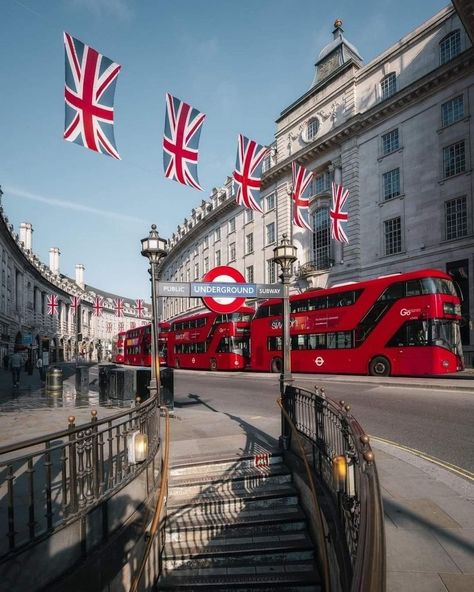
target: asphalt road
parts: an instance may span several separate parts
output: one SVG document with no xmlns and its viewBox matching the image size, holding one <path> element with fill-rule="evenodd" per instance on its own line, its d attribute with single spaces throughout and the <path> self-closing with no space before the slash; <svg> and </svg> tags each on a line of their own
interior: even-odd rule
<svg viewBox="0 0 474 592">
<path fill-rule="evenodd" d="M 327 396 L 336 400 L 344 400 L 351 405 L 353 415 L 371 436 L 380 437 L 417 450 L 436 458 L 474 472 L 474 391 L 431 388 L 428 380 L 426 388 L 412 388 L 397 384 L 393 378 L 393 386 L 360 384 L 356 382 L 339 383 L 319 377 L 304 375 L 295 375 L 295 385 L 310 389 L 316 385 L 325 388 Z M 257 417 L 262 415 L 279 417 L 276 402 L 279 392 L 277 375 L 259 374 L 245 374 L 175 371 L 175 398 L 178 405 L 189 399 L 190 394 L 198 395 L 210 405 L 222 412 Z M 275 429 L 279 424 L 275 420 Z"/>
</svg>

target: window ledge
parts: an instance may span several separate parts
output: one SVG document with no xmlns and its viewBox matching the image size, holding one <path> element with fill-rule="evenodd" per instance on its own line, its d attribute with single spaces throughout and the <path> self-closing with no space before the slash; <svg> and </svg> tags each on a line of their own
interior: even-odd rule
<svg viewBox="0 0 474 592">
<path fill-rule="evenodd" d="M 446 130 L 455 125 L 461 122 L 466 122 L 470 121 L 471 117 L 470 115 L 467 115 L 453 122 L 440 127 L 441 128 L 437 129 L 437 134 L 441 134 Z"/>
<path fill-rule="evenodd" d="M 463 175 L 469 176 L 472 172 L 472 169 L 468 169 L 466 170 L 447 177 L 441 178 L 438 182 L 439 185 L 443 185 L 445 182 Z"/>
<path fill-rule="evenodd" d="M 381 257 L 382 259 L 387 258 L 394 257 L 402 255 L 406 255 L 406 250 L 401 250 L 401 251 L 391 254 L 387 255 L 387 254 L 382 255 Z"/>
<path fill-rule="evenodd" d="M 379 207 L 383 207 L 385 204 L 390 203 L 398 199 L 404 200 L 402 199 L 404 199 L 406 195 L 405 193 L 401 193 L 400 195 L 389 198 L 378 203 Z"/>
<path fill-rule="evenodd" d="M 385 158 L 393 155 L 397 153 L 402 153 L 404 149 L 404 146 L 400 146 L 400 147 L 392 151 L 385 154 L 383 154 L 377 158 L 377 161 L 380 162 L 385 159 Z"/>
<path fill-rule="evenodd" d="M 440 240 L 440 244 L 449 244 L 457 241 L 461 241 L 467 239 L 472 239 L 474 235 L 471 233 L 467 233 L 466 235 L 454 238 L 449 239 L 445 239 L 441 241 Z"/>
</svg>

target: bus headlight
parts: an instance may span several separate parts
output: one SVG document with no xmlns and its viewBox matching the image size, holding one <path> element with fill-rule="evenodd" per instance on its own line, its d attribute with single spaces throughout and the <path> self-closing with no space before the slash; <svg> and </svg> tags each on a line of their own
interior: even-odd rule
<svg viewBox="0 0 474 592">
<path fill-rule="evenodd" d="M 450 302 L 444 302 L 443 305 L 443 312 L 446 314 L 455 314 L 455 307 L 454 303 Z"/>
</svg>

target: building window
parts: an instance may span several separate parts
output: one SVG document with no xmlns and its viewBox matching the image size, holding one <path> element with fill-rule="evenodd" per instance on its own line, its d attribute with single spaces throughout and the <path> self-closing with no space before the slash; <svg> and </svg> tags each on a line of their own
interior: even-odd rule
<svg viewBox="0 0 474 592">
<path fill-rule="evenodd" d="M 228 259 L 230 263 L 230 261 L 235 261 L 236 257 L 236 246 L 235 242 L 229 244 L 229 255 Z"/>
<path fill-rule="evenodd" d="M 397 128 L 383 135 L 382 136 L 382 155 L 386 155 L 399 149 L 399 133 Z"/>
<path fill-rule="evenodd" d="M 275 223 L 273 222 L 271 223 L 266 225 L 266 245 L 269 245 L 275 242 Z"/>
<path fill-rule="evenodd" d="M 269 170 L 271 166 L 271 158 L 270 153 L 269 151 L 263 159 L 262 164 L 262 173 L 263 173 Z"/>
<path fill-rule="evenodd" d="M 384 221 L 385 254 L 386 255 L 392 255 L 401 252 L 401 217 L 397 217 L 392 219 Z"/>
<path fill-rule="evenodd" d="M 317 269 L 326 269 L 330 267 L 330 229 L 329 212 L 328 208 L 319 208 L 314 214 L 312 218 L 313 224 L 313 258 L 316 264 Z"/>
<path fill-rule="evenodd" d="M 315 118 L 309 121 L 307 125 L 307 140 L 310 141 L 316 138 L 317 135 L 319 130 L 319 119 Z"/>
<path fill-rule="evenodd" d="M 461 42 L 460 31 L 456 30 L 449 34 L 441 41 L 439 45 L 440 49 L 440 64 L 444 64 L 450 61 L 460 53 L 461 49 Z"/>
<path fill-rule="evenodd" d="M 235 232 L 236 225 L 235 216 L 228 221 L 228 229 L 229 233 L 234 232 Z"/>
<path fill-rule="evenodd" d="M 214 234 L 214 240 L 215 242 L 221 239 L 221 231 L 220 227 L 219 227 L 215 229 Z"/>
<path fill-rule="evenodd" d="M 194 266 L 194 277 L 195 279 L 199 279 L 199 263 L 195 263 Z"/>
<path fill-rule="evenodd" d="M 272 259 L 268 259 L 270 260 L 267 260 L 267 282 L 270 283 L 276 283 L 276 267 L 275 263 Z"/>
<path fill-rule="evenodd" d="M 392 72 L 387 75 L 383 79 L 381 83 L 381 96 L 382 100 L 386 99 L 393 95 L 396 91 L 396 74 Z"/>
<path fill-rule="evenodd" d="M 245 272 L 246 282 L 249 283 L 253 283 L 254 281 L 254 269 L 253 265 L 246 267 Z"/>
<path fill-rule="evenodd" d="M 249 233 L 251 234 L 246 235 L 246 246 L 245 253 L 246 255 L 252 253 L 253 251 L 253 233 Z"/>
<path fill-rule="evenodd" d="M 443 172 L 445 178 L 450 177 L 465 171 L 465 145 L 464 140 L 443 148 Z"/>
<path fill-rule="evenodd" d="M 221 251 L 219 250 L 218 249 L 215 253 L 215 265 L 216 267 L 221 265 Z"/>
<path fill-rule="evenodd" d="M 309 195 L 316 195 L 325 192 L 329 191 L 330 187 L 331 178 L 329 172 L 325 170 L 325 172 L 315 175 L 309 185 Z"/>
<path fill-rule="evenodd" d="M 463 97 L 464 96 L 460 95 L 446 102 L 441 105 L 441 118 L 443 127 L 450 125 L 460 120 L 464 117 L 464 104 Z"/>
<path fill-rule="evenodd" d="M 205 257 L 204 260 L 204 270 L 203 268 L 204 273 L 207 273 L 209 270 L 209 257 Z"/>
<path fill-rule="evenodd" d="M 446 237 L 447 240 L 455 239 L 463 237 L 467 235 L 467 204 L 466 197 L 465 196 L 454 199 L 445 202 Z"/>
<path fill-rule="evenodd" d="M 206 235 L 203 240 L 203 249 L 204 249 L 208 248 L 209 244 L 209 237 L 210 236 Z"/>
<path fill-rule="evenodd" d="M 245 212 L 245 223 L 249 223 L 249 222 L 253 221 L 253 210 L 251 209 L 246 209 Z"/>
<path fill-rule="evenodd" d="M 269 211 L 274 209 L 275 207 L 275 194 L 273 193 L 266 197 L 266 211 Z"/>
<path fill-rule="evenodd" d="M 383 174 L 383 194 L 384 200 L 387 200 L 396 197 L 400 195 L 400 169 L 396 168 Z"/>
</svg>

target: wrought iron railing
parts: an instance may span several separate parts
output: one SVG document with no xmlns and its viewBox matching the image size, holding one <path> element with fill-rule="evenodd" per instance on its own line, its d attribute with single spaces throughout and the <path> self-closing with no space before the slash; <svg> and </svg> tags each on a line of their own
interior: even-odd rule
<svg viewBox="0 0 474 592">
<path fill-rule="evenodd" d="M 91 422 L 76 427 L 74 416 L 68 418 L 69 424 L 66 430 L 6 446 L 0 447 L 0 562 L 8 559 L 17 552 L 51 534 L 57 529 L 76 520 L 112 495 L 135 477 L 148 465 L 152 464 L 152 482 L 147 481 L 148 493 L 157 487 L 155 481 L 161 479 L 160 467 L 153 464 L 158 463 L 157 454 L 160 443 L 159 430 L 160 411 L 154 397 L 135 407 L 99 420 L 95 410 L 91 410 Z M 147 435 L 148 445 L 143 463 L 132 463 L 131 436 L 135 432 Z"/>
<path fill-rule="evenodd" d="M 306 441 L 312 467 L 337 509 L 338 521 L 344 533 L 348 555 L 351 565 L 351 591 L 383 592 L 385 588 L 386 569 L 385 564 L 385 544 L 383 510 L 379 482 L 374 457 L 368 437 L 350 412 L 350 406 L 343 401 L 338 404 L 325 396 L 324 389 L 317 389 L 313 392 L 287 385 L 285 392 L 284 408 L 298 432 Z M 343 462 L 343 470 L 338 472 L 335 463 Z"/>
</svg>

